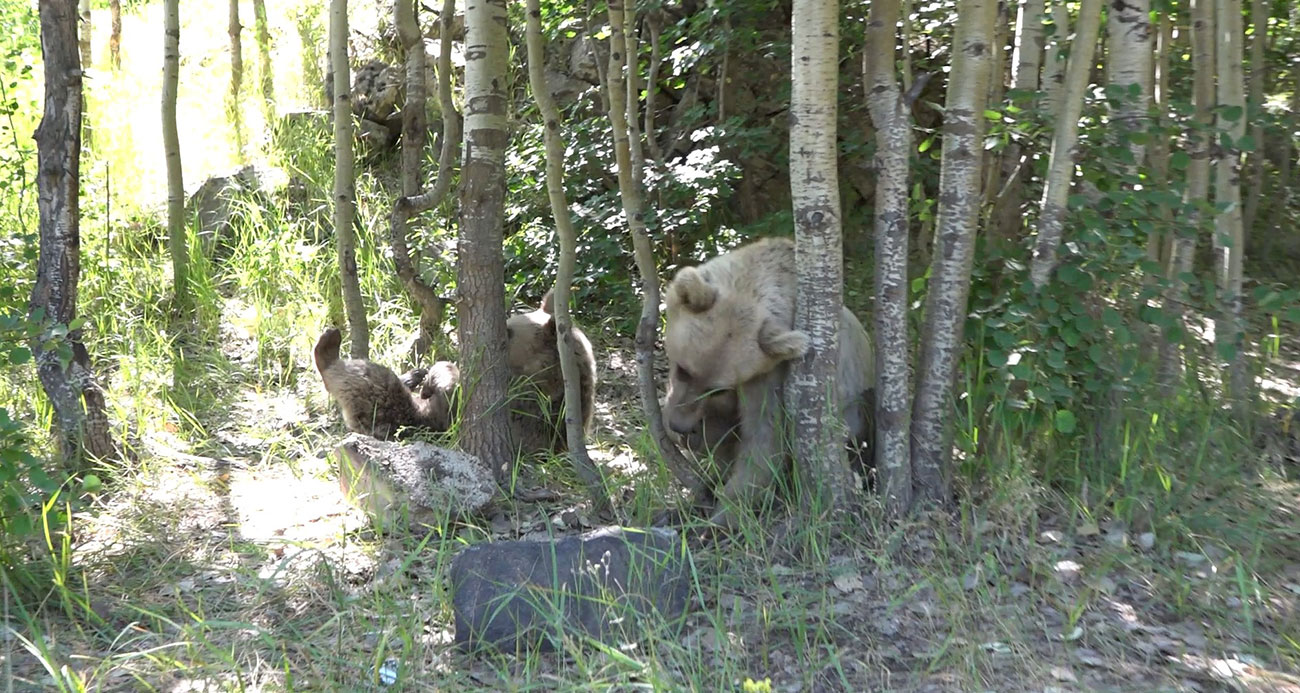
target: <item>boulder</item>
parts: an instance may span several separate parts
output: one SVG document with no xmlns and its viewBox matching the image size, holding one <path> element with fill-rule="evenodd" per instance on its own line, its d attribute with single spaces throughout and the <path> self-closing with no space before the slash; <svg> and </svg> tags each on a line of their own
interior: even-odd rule
<svg viewBox="0 0 1300 693">
<path fill-rule="evenodd" d="M 439 447 L 422 441 L 396 442 L 383 441 L 354 432 L 342 441 L 335 452 L 340 485 L 351 501 L 367 512 L 375 523 L 390 527 L 397 522 L 405 509 L 410 520 L 417 522 L 436 522 L 450 513 L 459 516 L 476 514 L 485 508 L 497 493 L 497 486 L 490 470 L 476 457 L 462 452 Z"/>
<path fill-rule="evenodd" d="M 276 197 L 288 187 L 288 177 L 283 170 L 272 167 L 249 164 L 232 173 L 209 178 L 190 196 L 186 206 L 186 215 L 196 215 L 199 226 L 198 236 L 204 255 L 214 257 L 230 247 L 233 241 L 233 221 L 241 211 L 241 205 L 270 206 Z"/>
<path fill-rule="evenodd" d="M 507 652 L 532 650 L 555 651 L 564 636 L 587 636 L 604 641 L 631 642 L 652 626 L 680 624 L 689 598 L 689 558 L 685 544 L 673 530 L 607 527 L 581 535 L 541 541 L 520 540 L 478 544 L 461 551 L 451 563 L 450 578 L 457 644 L 469 651 L 485 645 Z"/>
</svg>

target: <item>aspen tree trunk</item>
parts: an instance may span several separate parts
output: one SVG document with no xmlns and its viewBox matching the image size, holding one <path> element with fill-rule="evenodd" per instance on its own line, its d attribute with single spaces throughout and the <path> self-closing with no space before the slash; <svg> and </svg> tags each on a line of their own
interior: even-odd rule
<svg viewBox="0 0 1300 693">
<path fill-rule="evenodd" d="M 1223 150 L 1219 156 L 1215 178 L 1215 206 L 1227 205 L 1226 209 L 1216 216 L 1214 242 L 1220 303 L 1215 332 L 1221 360 L 1227 355 L 1225 384 L 1229 401 L 1242 412 L 1246 390 L 1246 378 L 1242 316 L 1242 297 L 1244 240 L 1241 203 L 1241 154 L 1239 143 L 1246 131 L 1246 106 L 1243 81 L 1242 48 L 1243 33 L 1241 0 L 1218 0 L 1216 22 L 1217 125 Z"/>
<path fill-rule="evenodd" d="M 353 227 L 355 211 L 354 140 L 350 87 L 351 83 L 348 48 L 349 29 L 347 11 L 347 0 L 331 0 L 330 11 L 329 53 L 332 66 L 334 99 L 333 107 L 335 158 L 333 226 L 335 231 L 343 301 L 350 335 L 350 353 L 352 358 L 367 358 L 369 336 L 367 318 L 360 288 L 356 258 L 356 235 Z"/>
<path fill-rule="evenodd" d="M 564 379 L 566 441 L 575 469 L 592 494 L 598 506 L 609 506 L 604 480 L 588 454 L 582 417 L 582 398 L 579 366 L 575 357 L 571 331 L 572 325 L 569 307 L 571 289 L 576 263 L 576 236 L 564 190 L 564 143 L 560 134 L 561 123 L 560 114 L 547 88 L 544 72 L 544 52 L 542 42 L 539 0 L 526 0 L 526 37 L 530 86 L 543 118 L 546 156 L 546 185 L 559 244 L 559 260 L 553 296 L 553 307 L 562 374 Z"/>
<path fill-rule="evenodd" d="M 895 72 L 895 38 L 900 6 L 899 0 L 875 0 L 871 7 L 863 56 L 867 103 L 877 133 L 876 165 L 877 177 L 875 208 L 875 291 L 874 340 L 876 364 L 875 455 L 880 487 L 888 515 L 897 519 L 909 511 L 912 499 L 912 470 L 909 439 L 911 422 L 910 345 L 907 322 L 908 278 L 908 225 L 909 159 L 911 144 L 910 109 L 903 99 Z"/>
<path fill-rule="evenodd" d="M 1215 143 L 1209 134 L 1215 104 L 1214 11 L 1210 0 L 1190 0 L 1192 21 L 1194 132 L 1189 135 L 1192 151 L 1186 174 L 1185 202 L 1189 204 L 1203 203 L 1208 199 L 1211 150 Z M 1163 300 L 1165 315 L 1171 325 L 1182 330 L 1187 290 L 1186 276 L 1192 272 L 1196 238 L 1203 222 L 1200 212 L 1194 209 L 1189 213 L 1186 226 L 1189 233 L 1176 235 L 1171 245 L 1168 282 Z M 1170 334 L 1165 334 L 1160 345 L 1158 372 L 1159 381 L 1166 394 L 1171 390 L 1182 363 L 1179 345 L 1172 340 Z"/>
<path fill-rule="evenodd" d="M 1151 88 L 1150 83 L 1153 56 L 1152 35 L 1150 23 L 1150 0 L 1123 0 L 1111 4 L 1107 18 L 1108 46 L 1109 51 L 1107 68 L 1110 84 L 1125 89 L 1123 100 L 1113 111 L 1114 121 L 1122 134 L 1141 130 L 1148 113 Z M 1135 175 L 1144 157 L 1144 145 L 1130 141 L 1129 148 L 1134 160 L 1128 167 L 1130 175 Z"/>
<path fill-rule="evenodd" d="M 1045 4 L 1044 0 L 1021 0 L 1018 9 L 1012 61 L 1011 90 L 1034 91 L 1039 89 L 1041 68 L 1044 52 L 1043 20 Z M 1001 182 L 991 215 L 991 230 L 1007 238 L 1018 238 L 1023 224 L 1021 209 L 1023 202 L 1022 181 L 1029 177 L 1028 164 L 1018 141 L 1014 140 L 1008 144 L 1001 161 Z"/>
<path fill-rule="evenodd" d="M 1069 14 L 1064 0 L 1050 0 L 1051 4 L 1050 12 L 1052 21 L 1052 31 L 1045 47 L 1042 81 L 1043 87 L 1042 108 L 1049 122 L 1054 122 L 1059 111 L 1061 98 L 1064 87 L 1067 59 L 1067 51 L 1070 44 L 1070 27 Z"/>
<path fill-rule="evenodd" d="M 111 62 L 113 69 L 118 70 L 121 68 L 120 46 L 121 42 L 121 0 L 110 0 L 111 33 L 109 43 Z"/>
<path fill-rule="evenodd" d="M 93 62 L 92 51 L 92 20 L 90 0 L 78 0 L 77 5 L 78 14 L 77 29 L 78 42 L 80 53 L 80 63 L 83 71 L 89 69 Z"/>
<path fill-rule="evenodd" d="M 1253 31 L 1250 56 L 1251 62 L 1248 89 L 1248 104 L 1251 121 L 1251 133 L 1255 149 L 1247 155 L 1250 170 L 1247 199 L 1243 212 L 1243 232 L 1247 236 L 1253 231 L 1263 193 L 1264 153 L 1268 151 L 1266 141 L 1267 133 L 1263 125 L 1264 92 L 1266 63 L 1265 52 L 1268 34 L 1269 4 L 1263 0 L 1251 0 L 1251 16 Z"/>
<path fill-rule="evenodd" d="M 253 0 L 253 6 L 255 26 L 255 36 L 258 46 L 259 72 L 260 86 L 264 103 L 268 105 L 273 104 L 274 100 L 273 71 L 270 54 L 271 48 L 265 0 Z"/>
<path fill-rule="evenodd" d="M 44 88 L 44 109 L 36 132 L 39 241 L 37 273 L 29 306 L 31 320 L 44 324 L 42 334 L 31 342 L 39 380 L 54 409 L 53 432 L 62 460 L 73 470 L 86 469 L 92 461 L 115 458 L 116 452 L 105 409 L 104 396 L 93 375 L 80 328 L 76 326 L 80 255 L 79 217 L 80 121 L 82 110 L 82 70 L 78 52 L 77 18 L 71 2 L 40 2 L 39 10 Z M 48 348 L 51 327 L 69 328 L 65 338 L 71 347 L 71 359 L 64 365 L 57 349 Z"/>
<path fill-rule="evenodd" d="M 162 136 L 166 161 L 168 196 L 168 233 L 170 254 L 173 266 L 173 288 L 176 313 L 187 316 L 191 306 L 188 278 L 188 260 L 189 254 L 184 215 L 185 198 L 179 137 L 177 127 L 176 110 L 179 70 L 179 39 L 180 33 L 179 0 L 164 0 L 164 58 L 162 92 Z"/>
<path fill-rule="evenodd" d="M 416 361 L 426 355 L 434 344 L 444 316 L 445 302 L 434 289 L 423 281 L 409 251 L 407 234 L 409 217 L 441 204 L 450 188 L 452 167 L 460 133 L 458 115 L 451 104 L 450 67 L 451 40 L 442 40 L 437 69 L 439 96 L 443 118 L 443 138 L 438 171 L 433 190 L 428 194 L 423 194 L 421 169 L 427 132 L 425 68 L 426 57 L 418 20 L 418 0 L 398 0 L 395 4 L 395 25 L 406 52 L 406 99 L 402 109 L 402 140 L 401 163 L 402 196 L 396 200 L 390 218 L 390 235 L 397 274 L 416 304 L 420 329 L 414 348 Z M 451 19 L 454 15 L 454 0 L 444 2 L 442 19 L 443 36 L 449 36 Z"/>
<path fill-rule="evenodd" d="M 794 0 L 792 18 L 792 78 L 790 138 L 790 173 L 796 245 L 797 287 L 794 328 L 810 335 L 810 348 L 806 356 L 791 363 L 785 386 L 784 400 L 793 428 L 794 457 L 802 482 L 804 512 L 843 510 L 853 482 L 844 458 L 844 431 L 836 415 L 839 407 L 835 396 L 838 367 L 840 314 L 843 307 L 842 224 L 837 169 L 838 2 L 834 0 Z"/>
<path fill-rule="evenodd" d="M 1166 121 L 1169 105 L 1169 75 L 1173 22 L 1169 10 L 1161 10 L 1159 15 L 1155 54 L 1153 62 L 1153 98 L 1155 110 L 1162 126 Z M 1147 154 L 1154 182 L 1161 189 L 1167 188 L 1169 181 L 1170 140 L 1168 136 L 1160 135 L 1154 138 Z M 1168 223 L 1155 225 L 1148 237 L 1147 260 L 1152 266 L 1164 267 L 1168 260 L 1165 250 L 1166 238 L 1162 229 L 1167 227 Z M 1170 211 L 1167 207 L 1162 207 L 1159 213 L 1162 219 L 1167 221 L 1171 218 Z M 1148 273 L 1145 280 L 1149 282 L 1155 278 L 1156 274 Z"/>
<path fill-rule="evenodd" d="M 239 12 L 239 0 L 229 0 L 228 13 L 228 33 L 230 41 L 231 69 L 231 79 L 230 94 L 233 106 L 237 109 L 239 96 L 242 88 L 243 67 L 241 34 L 242 30 Z"/>
<path fill-rule="evenodd" d="M 625 75 L 626 25 L 624 0 L 609 0 L 608 13 L 611 30 L 609 59 L 605 82 L 620 194 L 632 241 L 636 265 L 641 279 L 642 297 L 642 313 L 637 327 L 635 342 L 639 390 L 651 435 L 665 463 L 680 483 L 693 492 L 699 492 L 704 486 L 697 471 L 683 456 L 667 433 L 663 421 L 654 369 L 654 350 L 658 338 L 660 286 L 653 249 L 646 229 L 641 178 L 635 174 L 628 120 L 637 116 L 626 107 L 629 102 L 635 103 L 635 95 L 629 96 Z"/>
<path fill-rule="evenodd" d="M 995 0 L 966 0 L 960 5 L 943 124 L 943 145 L 935 245 L 921 341 L 917 390 L 913 411 L 911 449 L 916 495 L 926 503 L 946 506 L 949 500 L 950 419 L 952 388 L 956 366 L 963 342 L 962 337 L 970 286 L 977 218 L 981 202 L 980 190 L 983 134 L 985 130 L 984 110 L 991 59 L 990 52 L 996 8 Z"/>
<path fill-rule="evenodd" d="M 1057 253 L 1064 227 L 1068 197 L 1075 168 L 1073 150 L 1077 142 L 1078 123 L 1093 64 L 1093 57 L 1099 29 L 1102 0 L 1083 0 L 1080 5 L 1078 25 L 1071 48 L 1061 104 L 1053 139 L 1039 220 L 1039 228 L 1030 270 L 1031 281 L 1037 289 L 1046 284 L 1057 262 Z"/>
<path fill-rule="evenodd" d="M 465 130 L 460 199 L 461 221 L 458 240 L 458 329 L 462 371 L 469 374 L 464 405 L 463 447 L 492 467 L 504 484 L 512 459 L 507 388 L 503 239 L 505 180 L 505 151 L 508 141 L 505 83 L 508 44 L 505 0 L 477 0 L 466 5 Z"/>
</svg>

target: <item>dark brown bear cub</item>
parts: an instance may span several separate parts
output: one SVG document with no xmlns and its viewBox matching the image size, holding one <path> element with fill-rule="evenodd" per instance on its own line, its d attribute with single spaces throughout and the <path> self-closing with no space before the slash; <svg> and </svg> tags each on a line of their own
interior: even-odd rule
<svg viewBox="0 0 1300 693">
<path fill-rule="evenodd" d="M 563 452 L 568 449 L 563 418 L 564 384 L 560 363 L 552 293 L 548 291 L 538 310 L 514 315 L 507 320 L 507 364 L 511 378 L 511 423 L 515 441 L 524 453 L 539 451 Z M 581 419 L 585 432 L 590 433 L 595 409 L 596 367 L 593 349 L 585 334 L 575 325 L 570 328 L 568 339 L 579 369 L 582 407 Z"/>
<path fill-rule="evenodd" d="M 451 405 L 448 397 L 432 391 L 428 397 L 418 393 L 389 368 L 365 359 L 340 359 L 341 331 L 330 326 L 323 332 L 314 349 L 315 363 L 327 390 L 338 401 L 347 429 L 383 439 L 391 439 L 404 427 L 421 428 L 437 432 L 446 431 L 450 424 Z M 407 380 L 415 380 L 415 373 L 406 374 Z"/>
</svg>

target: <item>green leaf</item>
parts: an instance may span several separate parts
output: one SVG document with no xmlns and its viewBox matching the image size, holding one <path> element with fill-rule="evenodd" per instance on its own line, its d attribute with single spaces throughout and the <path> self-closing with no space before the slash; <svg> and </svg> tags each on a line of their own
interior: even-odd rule
<svg viewBox="0 0 1300 693">
<path fill-rule="evenodd" d="M 1223 361 L 1228 362 L 1234 361 L 1237 356 L 1237 349 L 1235 344 L 1230 342 L 1222 341 L 1215 344 L 1216 352 Z"/>
<path fill-rule="evenodd" d="M 17 346 L 10 349 L 8 356 L 9 363 L 12 365 L 21 365 L 30 361 L 32 356 L 30 351 L 27 347 Z"/>
<path fill-rule="evenodd" d="M 1002 114 L 995 110 L 987 109 L 983 111 L 984 117 L 989 120 L 994 121 L 1000 120 L 1002 118 Z"/>
<path fill-rule="evenodd" d="M 1169 165 L 1172 170 L 1182 170 L 1186 169 L 1190 162 L 1190 155 L 1182 151 L 1177 151 L 1170 155 Z"/>
<path fill-rule="evenodd" d="M 1076 416 L 1070 410 L 1058 410 L 1055 414 L 1055 428 L 1059 433 L 1067 435 L 1071 434 L 1076 430 L 1077 424 Z"/>
<path fill-rule="evenodd" d="M 986 359 L 989 364 L 995 368 L 1003 368 L 1008 362 L 1008 355 L 1004 352 L 1000 350 L 990 350 L 986 352 Z"/>
<path fill-rule="evenodd" d="M 927 152 L 934 144 L 934 137 L 932 136 L 923 141 L 918 147 L 918 152 L 923 153 Z"/>
</svg>

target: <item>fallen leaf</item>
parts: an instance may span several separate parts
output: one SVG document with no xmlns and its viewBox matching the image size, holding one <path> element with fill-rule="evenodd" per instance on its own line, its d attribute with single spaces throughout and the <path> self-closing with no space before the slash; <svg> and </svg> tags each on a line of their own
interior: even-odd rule
<svg viewBox="0 0 1300 693">
<path fill-rule="evenodd" d="M 846 573 L 834 578 L 833 583 L 834 587 L 840 591 L 847 594 L 864 588 L 862 577 L 855 573 Z"/>
<path fill-rule="evenodd" d="M 1090 537 L 1100 534 L 1100 529 L 1097 523 L 1089 521 L 1082 524 L 1076 529 L 1076 534 L 1081 537 Z"/>
<path fill-rule="evenodd" d="M 1051 675 L 1058 681 L 1072 683 L 1078 683 L 1078 678 L 1074 673 L 1068 669 L 1063 667 L 1052 667 L 1050 670 Z"/>
</svg>

